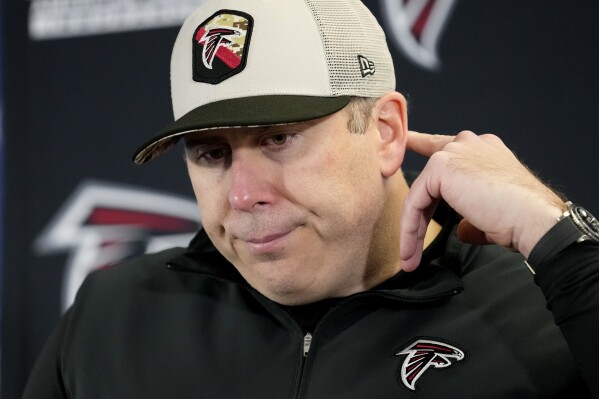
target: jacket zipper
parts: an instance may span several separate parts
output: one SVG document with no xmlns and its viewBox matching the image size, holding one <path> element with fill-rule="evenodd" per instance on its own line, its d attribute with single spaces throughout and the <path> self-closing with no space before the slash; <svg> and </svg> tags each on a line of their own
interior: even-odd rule
<svg viewBox="0 0 599 399">
<path fill-rule="evenodd" d="M 305 334 L 303 340 L 303 355 L 305 359 L 308 355 L 312 341 L 313 336 L 312 335 L 312 334 L 308 332 L 308 333 Z"/>
<path fill-rule="evenodd" d="M 295 384 L 292 396 L 293 399 L 299 398 L 304 382 L 305 377 L 304 375 L 305 371 L 305 367 L 310 349 L 312 343 L 313 337 L 312 333 L 306 332 L 301 339 L 302 355 L 299 360 L 298 370 Z"/>
</svg>

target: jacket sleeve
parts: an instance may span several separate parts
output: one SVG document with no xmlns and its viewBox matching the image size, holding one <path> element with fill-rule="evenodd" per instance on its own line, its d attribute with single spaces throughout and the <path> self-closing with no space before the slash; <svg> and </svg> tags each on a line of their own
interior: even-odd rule
<svg viewBox="0 0 599 399">
<path fill-rule="evenodd" d="M 553 314 L 556 323 L 560 328 L 580 369 L 582 375 L 588 385 L 593 397 L 599 398 L 599 341 L 596 336 L 599 332 L 599 243 L 587 241 L 579 244 L 572 244 L 554 256 L 538 265 L 535 280 L 542 290 L 546 298 L 548 307 Z"/>
<path fill-rule="evenodd" d="M 48 399 L 64 399 L 68 398 L 63 379 L 62 368 L 62 352 L 63 342 L 70 313 L 68 311 L 61 319 L 59 324 L 46 343 L 44 348 L 37 360 L 29 377 L 22 399 L 37 399 L 41 398 Z"/>
</svg>

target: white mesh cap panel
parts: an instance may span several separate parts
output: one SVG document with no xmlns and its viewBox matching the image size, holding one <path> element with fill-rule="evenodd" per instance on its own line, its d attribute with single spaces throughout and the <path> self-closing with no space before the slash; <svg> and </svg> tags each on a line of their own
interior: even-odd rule
<svg viewBox="0 0 599 399">
<path fill-rule="evenodd" d="M 347 95 L 369 97 L 377 97 L 395 89 L 395 77 L 392 59 L 388 49 L 384 32 L 370 11 L 358 0 L 305 0 L 312 12 L 319 28 L 322 37 L 329 73 L 332 94 L 336 96 Z M 362 77 L 358 56 L 362 56 L 374 63 L 375 73 Z"/>
</svg>

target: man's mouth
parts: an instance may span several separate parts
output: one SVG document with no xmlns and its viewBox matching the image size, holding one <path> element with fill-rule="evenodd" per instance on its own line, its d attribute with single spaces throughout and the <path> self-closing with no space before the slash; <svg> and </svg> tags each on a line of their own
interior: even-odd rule
<svg viewBox="0 0 599 399">
<path fill-rule="evenodd" d="M 287 231 L 272 234 L 268 234 L 261 236 L 252 237 L 244 240 L 242 240 L 250 252 L 256 255 L 258 255 L 280 251 L 285 248 L 289 241 L 290 235 L 295 229 L 285 230 Z"/>
</svg>

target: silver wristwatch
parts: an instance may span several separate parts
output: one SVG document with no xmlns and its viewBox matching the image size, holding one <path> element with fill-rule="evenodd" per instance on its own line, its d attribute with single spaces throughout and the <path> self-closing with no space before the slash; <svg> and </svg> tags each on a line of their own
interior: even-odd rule
<svg viewBox="0 0 599 399">
<path fill-rule="evenodd" d="M 567 209 L 558 220 L 567 219 L 571 220 L 575 227 L 580 230 L 581 234 L 577 242 L 583 242 L 581 241 L 591 240 L 599 242 L 599 222 L 592 214 L 582 207 L 574 205 L 571 201 L 566 202 Z"/>
</svg>

